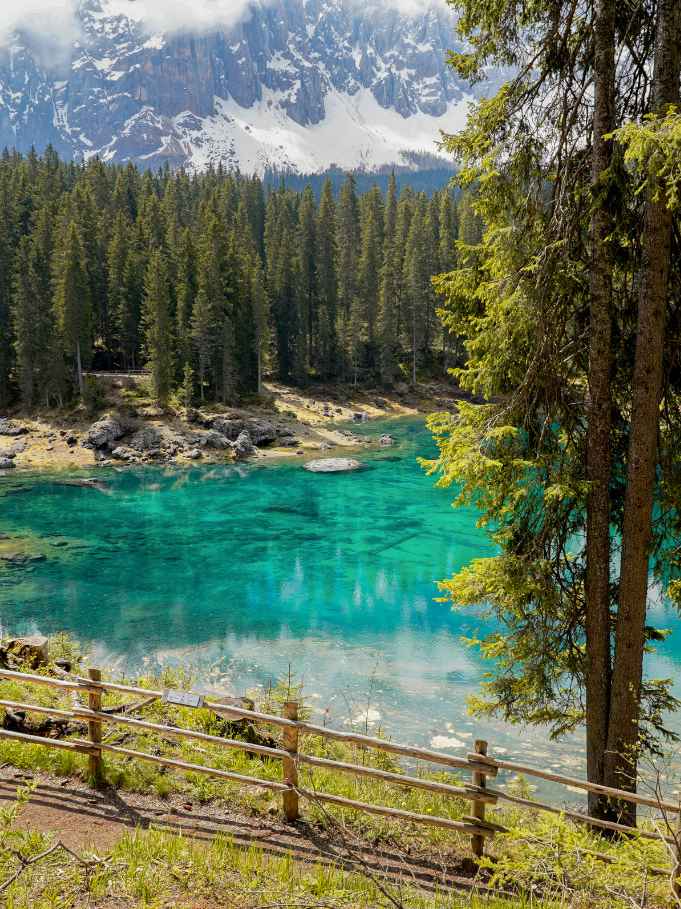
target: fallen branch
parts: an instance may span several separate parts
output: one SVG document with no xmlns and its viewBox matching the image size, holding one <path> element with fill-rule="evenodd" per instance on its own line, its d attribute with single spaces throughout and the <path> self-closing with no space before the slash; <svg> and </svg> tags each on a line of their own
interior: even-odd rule
<svg viewBox="0 0 681 909">
<path fill-rule="evenodd" d="M 8 850 L 10 854 L 21 864 L 17 871 L 0 885 L 0 893 L 5 892 L 11 885 L 15 883 L 26 869 L 42 861 L 57 852 L 61 850 L 68 854 L 80 865 L 88 870 L 94 867 L 106 864 L 110 861 L 109 857 L 101 859 L 87 859 L 82 857 L 63 843 L 59 841 L 41 853 L 29 859 L 25 858 L 21 853 L 15 850 Z"/>
</svg>

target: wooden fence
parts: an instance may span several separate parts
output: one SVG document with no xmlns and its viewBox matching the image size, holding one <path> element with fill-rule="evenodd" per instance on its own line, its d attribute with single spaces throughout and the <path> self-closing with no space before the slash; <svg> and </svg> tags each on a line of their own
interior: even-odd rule
<svg viewBox="0 0 681 909">
<path fill-rule="evenodd" d="M 0 738 L 88 755 L 90 776 L 96 787 L 103 781 L 103 753 L 110 753 L 186 772 L 204 774 L 217 779 L 281 793 L 285 817 L 292 823 L 300 817 L 300 800 L 326 803 L 375 815 L 448 829 L 470 837 L 475 856 L 483 856 L 485 840 L 508 829 L 486 818 L 486 806 L 503 802 L 561 815 L 591 826 L 661 840 L 673 846 L 677 872 L 681 865 L 677 838 L 661 832 L 635 830 L 617 822 L 590 818 L 584 814 L 525 798 L 489 785 L 501 770 L 550 782 L 655 809 L 663 815 L 669 832 L 668 815 L 681 816 L 680 805 L 657 797 L 641 795 L 501 759 L 488 754 L 488 743 L 480 740 L 465 758 L 405 745 L 349 731 L 336 730 L 299 720 L 297 702 L 285 703 L 281 717 L 203 699 L 200 705 L 219 715 L 281 729 L 281 746 L 273 747 L 152 722 L 102 709 L 102 698 L 108 691 L 141 696 L 146 704 L 165 696 L 162 692 L 102 680 L 98 669 L 90 669 L 87 678 L 72 676 L 61 678 L 0 669 L 0 678 L 55 688 L 72 694 L 72 707 L 67 710 L 0 699 L 0 708 L 38 713 L 63 720 L 79 720 L 88 723 L 88 740 L 64 741 L 0 729 Z M 371 804 L 300 786 L 297 772 L 302 765 L 378 780 L 399 786 L 423 790 L 471 802 L 471 813 L 457 820 Z M 104 724 L 117 725 L 174 738 L 195 740 L 228 749 L 236 749 L 282 761 L 282 781 L 267 780 L 109 744 L 101 736 Z M 301 736 L 316 736 L 471 773 L 471 781 L 451 784 L 310 755 L 301 750 Z M 670 874 L 670 869 L 650 869 L 659 873 Z M 83 704 L 79 695 L 87 695 L 88 707 Z M 609 856 L 593 853 L 607 861 Z"/>
</svg>

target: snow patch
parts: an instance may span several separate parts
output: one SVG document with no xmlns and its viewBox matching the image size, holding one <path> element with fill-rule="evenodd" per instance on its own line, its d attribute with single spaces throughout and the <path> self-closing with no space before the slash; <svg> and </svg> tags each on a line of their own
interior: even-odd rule
<svg viewBox="0 0 681 909">
<path fill-rule="evenodd" d="M 237 160 L 244 171 L 261 173 L 269 167 L 289 168 L 308 173 L 321 172 L 331 167 L 376 169 L 394 164 L 406 164 L 409 155 L 424 153 L 445 157 L 436 146 L 443 130 L 454 132 L 465 124 L 471 95 L 449 105 L 444 116 L 438 117 L 420 112 L 406 118 L 394 110 L 381 107 L 369 89 L 361 89 L 353 95 L 332 91 L 326 96 L 326 117 L 317 125 L 303 126 L 292 119 L 281 105 L 287 94 L 265 89 L 261 100 L 249 108 L 242 107 L 233 99 L 215 98 L 216 115 L 206 118 L 193 118 L 193 128 L 181 128 L 185 113 L 176 119 L 176 127 L 189 156 L 188 166 L 199 171 L 221 161 Z"/>
</svg>

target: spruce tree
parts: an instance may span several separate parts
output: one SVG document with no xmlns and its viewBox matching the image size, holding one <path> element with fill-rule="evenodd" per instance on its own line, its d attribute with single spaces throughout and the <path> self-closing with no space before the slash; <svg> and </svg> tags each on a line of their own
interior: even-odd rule
<svg viewBox="0 0 681 909">
<path fill-rule="evenodd" d="M 366 340 L 368 368 L 372 369 L 376 366 L 377 352 L 377 325 L 381 272 L 383 257 L 383 222 L 384 216 L 382 199 L 378 190 L 375 189 L 363 197 L 361 209 L 361 249 L 358 267 L 358 277 L 357 298 L 359 302 L 357 315 L 362 323 L 356 328 Z"/>
<path fill-rule="evenodd" d="M 115 218 L 112 233 L 107 252 L 107 283 L 108 297 L 107 306 L 109 318 L 112 328 L 112 342 L 117 352 L 123 350 L 126 345 L 126 337 L 129 331 L 130 314 L 126 292 L 125 272 L 130 253 L 129 244 L 130 224 L 120 211 Z M 124 366 L 129 366 L 130 362 L 125 362 Z"/>
<path fill-rule="evenodd" d="M 84 390 L 83 368 L 91 358 L 92 330 L 92 315 L 87 270 L 84 260 L 84 254 L 77 225 L 72 220 L 67 226 L 62 244 L 56 255 L 54 281 L 54 304 L 67 355 L 71 358 L 79 393 L 82 398 Z"/>
<path fill-rule="evenodd" d="M 14 357 L 11 306 L 12 285 L 11 280 L 13 268 L 13 247 L 9 219 L 8 195 L 5 190 L 2 195 L 0 210 L 0 407 L 5 407 L 10 401 L 10 378 L 12 373 Z"/>
<path fill-rule="evenodd" d="M 269 298 L 265 282 L 263 268 L 258 255 L 251 262 L 249 277 L 251 297 L 253 302 L 255 333 L 255 340 L 257 364 L 257 393 L 261 395 L 263 388 L 263 375 L 266 367 L 269 350 L 270 337 L 269 326 Z"/>
<path fill-rule="evenodd" d="M 323 187 L 318 213 L 316 232 L 316 269 L 317 273 L 319 340 L 319 353 L 316 365 L 322 377 L 328 379 L 338 374 L 339 368 L 338 356 L 337 311 L 338 282 L 336 264 L 336 209 L 331 181 L 327 178 Z"/>
<path fill-rule="evenodd" d="M 342 187 L 337 212 L 337 233 L 336 238 L 338 255 L 337 264 L 338 288 L 338 306 L 340 322 L 340 329 L 345 356 L 350 356 L 355 332 L 351 322 L 352 309 L 355 305 L 358 291 L 358 266 L 360 251 L 360 221 L 355 179 L 350 173 Z"/>
<path fill-rule="evenodd" d="M 380 278 L 378 316 L 378 366 L 382 383 L 389 387 L 393 384 L 397 370 L 397 353 L 398 331 L 397 308 L 400 289 L 401 261 L 400 252 L 397 246 L 397 189 L 394 171 L 390 176 L 385 206 L 384 227 L 384 237 Z"/>
<path fill-rule="evenodd" d="M 409 315 L 407 311 L 406 296 L 403 279 L 404 262 L 414 206 L 414 195 L 410 187 L 405 187 L 401 193 L 398 201 L 396 222 L 394 252 L 396 273 L 401 277 L 398 283 L 398 295 L 395 301 L 396 313 L 396 331 L 398 339 L 408 348 L 410 341 L 410 326 Z"/>
<path fill-rule="evenodd" d="M 226 291 L 224 270 L 225 254 L 225 242 L 217 217 L 208 214 L 208 221 L 199 242 L 197 294 L 192 315 L 191 332 L 199 368 L 199 386 L 201 401 L 205 398 L 207 384 L 212 382 L 213 390 L 217 389 L 219 370 L 217 359 L 225 338 L 224 324 Z"/>
<path fill-rule="evenodd" d="M 456 263 L 456 252 L 455 245 L 458 234 L 458 226 L 456 218 L 456 210 L 450 189 L 446 188 L 440 193 L 439 210 L 438 273 L 452 271 Z"/>
<path fill-rule="evenodd" d="M 51 401 L 62 402 L 64 395 L 63 351 L 51 299 L 51 279 L 49 273 L 52 246 L 50 234 L 51 210 L 47 207 L 39 213 L 34 236 L 22 238 L 16 251 L 13 304 L 13 320 L 18 380 L 21 402 L 29 408 L 41 403 L 48 407 Z"/>
<path fill-rule="evenodd" d="M 417 379 L 417 368 L 426 325 L 426 308 L 430 282 L 432 274 L 428 266 L 426 239 L 427 223 L 427 205 L 422 198 L 417 203 L 412 217 L 406 246 L 403 269 L 403 279 L 405 291 L 405 298 L 409 329 L 409 342 L 411 350 L 411 384 L 415 387 Z"/>
<path fill-rule="evenodd" d="M 36 300 L 30 272 L 30 259 L 31 241 L 29 237 L 23 237 L 17 248 L 15 259 L 15 276 L 13 302 L 13 319 L 17 367 L 19 386 L 22 403 L 28 407 L 32 407 L 39 392 L 39 350 L 34 342 L 34 328 L 36 321 Z"/>
<path fill-rule="evenodd" d="M 191 329 L 194 303 L 196 295 L 196 255 L 191 230 L 187 227 L 181 231 L 178 240 L 178 247 L 175 253 L 176 293 L 176 328 L 178 351 L 178 367 L 184 370 L 187 365 L 193 364 L 194 358 L 191 336 Z"/>
<path fill-rule="evenodd" d="M 305 327 L 307 363 L 312 364 L 316 360 L 318 304 L 316 257 L 316 217 L 314 196 L 311 187 L 309 186 L 304 190 L 300 205 L 297 243 L 298 253 L 298 264 L 301 319 Z"/>
<path fill-rule="evenodd" d="M 157 401 L 161 406 L 165 406 L 172 390 L 174 371 L 173 337 L 171 311 L 171 299 L 168 267 L 165 256 L 159 249 L 151 253 L 145 276 L 142 319 L 144 327 L 144 346 L 154 394 Z"/>
</svg>

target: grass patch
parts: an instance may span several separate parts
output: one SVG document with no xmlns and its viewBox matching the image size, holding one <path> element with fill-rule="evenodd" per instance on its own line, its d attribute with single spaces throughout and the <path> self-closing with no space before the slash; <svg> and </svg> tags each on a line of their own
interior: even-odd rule
<svg viewBox="0 0 681 909">
<path fill-rule="evenodd" d="M 118 870 L 105 866 L 92 874 L 75 865 L 68 873 L 74 895 L 87 889 L 88 899 L 105 900 L 115 879 L 125 906 L 203 906 L 196 898 L 214 899 L 216 894 L 236 894 L 234 903 L 216 901 L 221 906 L 379 906 L 390 903 L 367 877 L 318 866 L 291 867 L 291 860 L 271 858 L 256 850 L 244 851 L 223 837 L 200 847 L 171 834 L 153 831 L 126 835 L 110 860 Z M 664 845 L 643 838 L 609 841 L 564 818 L 503 805 L 488 810 L 489 818 L 509 827 L 511 832 L 492 840 L 481 874 L 501 890 L 520 893 L 511 901 L 470 903 L 451 895 L 425 895 L 412 888 L 404 905 L 418 907 L 474 905 L 496 906 L 657 907 L 673 906 L 668 878 L 651 875 L 650 868 L 671 866 Z M 438 860 L 452 869 L 470 862 L 470 840 L 457 832 L 362 814 L 356 811 L 304 801 L 300 803 L 306 823 L 328 831 L 339 825 L 365 847 L 380 846 Z M 197 773 L 183 773 L 104 752 L 106 780 L 113 787 L 167 798 L 178 793 L 199 804 L 220 803 L 257 816 L 281 815 L 280 795 L 216 780 Z M 470 802 L 452 796 L 402 788 L 377 780 L 355 777 L 332 770 L 300 766 L 300 786 L 360 801 L 458 820 L 470 812 Z M 282 762 L 204 742 L 178 741 L 125 726 L 105 726 L 106 742 L 267 780 L 282 780 Z M 61 776 L 87 775 L 86 757 L 0 739 L 0 763 Z M 170 706 L 155 700 L 141 712 L 144 719 L 235 739 L 246 732 L 209 711 Z M 402 773 L 405 769 L 394 756 L 305 735 L 299 745 L 305 753 Z M 66 900 L 67 879 L 46 886 L 45 870 L 27 869 L 9 907 L 35 907 L 100 905 Z M 26 685 L 17 681 L 0 681 L 0 698 L 70 709 L 70 698 L 55 689 Z M 167 671 L 129 681 L 141 689 L 192 688 L 192 677 L 185 672 Z M 71 640 L 61 637 L 52 642 L 52 658 L 69 658 L 78 672 L 83 655 Z M 273 691 L 258 708 L 274 713 L 288 694 L 289 683 Z M 450 783 L 459 781 L 455 773 L 423 771 L 423 777 Z M 105 706 L 136 701 L 136 696 L 112 693 L 105 696 Z M 280 729 L 258 727 L 260 733 L 278 744 Z M 41 879 L 47 888 L 39 901 L 29 901 Z M 72 737 L 85 737 L 85 727 L 73 730 Z M 595 852 L 608 855 L 609 863 L 595 856 Z"/>
</svg>

